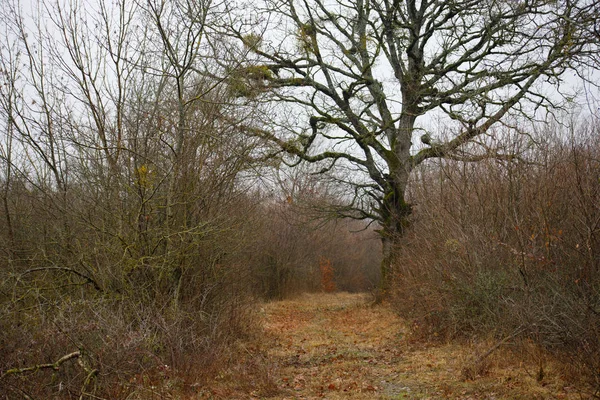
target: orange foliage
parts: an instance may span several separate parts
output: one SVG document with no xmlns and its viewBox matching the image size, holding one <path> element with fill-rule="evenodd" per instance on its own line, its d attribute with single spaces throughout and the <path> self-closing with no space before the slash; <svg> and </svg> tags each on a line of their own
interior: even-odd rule
<svg viewBox="0 0 600 400">
<path fill-rule="evenodd" d="M 336 291 L 336 286 L 334 280 L 334 270 L 331 261 L 327 258 L 321 258 L 320 262 L 321 282 L 321 287 L 324 292 L 329 293 Z"/>
</svg>

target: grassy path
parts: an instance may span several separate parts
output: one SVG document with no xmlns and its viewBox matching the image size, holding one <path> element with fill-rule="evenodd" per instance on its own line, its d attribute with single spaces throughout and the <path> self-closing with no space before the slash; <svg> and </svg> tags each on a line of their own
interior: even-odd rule
<svg viewBox="0 0 600 400">
<path fill-rule="evenodd" d="M 473 353 L 473 348 L 462 345 L 430 345 L 407 340 L 407 326 L 386 306 L 370 306 L 366 295 L 341 293 L 337 294 L 307 294 L 296 299 L 266 304 L 262 310 L 264 331 L 260 346 L 265 354 L 277 392 L 274 396 L 255 394 L 253 398 L 292 399 L 550 399 L 579 398 L 556 379 L 540 383 L 535 380 L 535 368 L 517 364 L 499 350 L 473 380 L 462 380 L 462 370 Z M 547 376 L 551 375 L 550 366 L 546 364 Z"/>
<path fill-rule="evenodd" d="M 335 295 L 305 295 L 297 300 L 272 303 L 265 308 L 266 315 L 264 329 L 272 344 L 268 351 L 268 358 L 279 366 L 280 385 L 284 392 L 283 398 L 342 398 L 371 399 L 393 388 L 389 382 L 396 381 L 398 374 L 397 365 L 402 355 L 402 350 L 396 346 L 403 336 L 402 325 L 395 315 L 385 308 L 368 306 L 364 295 L 339 294 Z"/>
</svg>

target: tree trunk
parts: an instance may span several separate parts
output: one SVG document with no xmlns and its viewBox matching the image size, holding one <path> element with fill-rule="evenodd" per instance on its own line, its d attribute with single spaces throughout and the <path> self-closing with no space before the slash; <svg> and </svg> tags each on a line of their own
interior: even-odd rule
<svg viewBox="0 0 600 400">
<path fill-rule="evenodd" d="M 382 229 L 379 231 L 381 236 L 382 244 L 381 278 L 378 293 L 378 301 L 380 301 L 388 295 L 394 275 L 394 269 L 397 259 L 398 249 L 409 223 L 408 219 L 412 211 L 411 206 L 404 200 L 404 189 L 395 194 L 391 193 L 384 199 L 385 217 L 382 223 Z"/>
<path fill-rule="evenodd" d="M 383 255 L 380 268 L 381 274 L 381 278 L 378 290 L 378 302 L 384 299 L 389 292 L 390 286 L 390 279 L 392 275 L 392 271 L 395 260 L 395 254 L 396 244 L 393 239 L 385 236 L 383 236 L 381 240 L 382 240 L 382 253 Z"/>
<path fill-rule="evenodd" d="M 407 203 L 405 196 L 409 178 L 412 169 L 410 152 L 412 135 L 416 118 L 414 112 L 403 112 L 399 122 L 398 129 L 394 131 L 393 135 L 390 140 L 392 158 L 387 161 L 389 172 L 387 179 L 387 185 L 380 212 L 382 229 L 379 231 L 382 239 L 382 248 L 381 279 L 378 292 L 378 302 L 387 296 L 393 279 L 398 248 L 409 224 L 409 217 L 412 211 L 411 205 Z"/>
</svg>

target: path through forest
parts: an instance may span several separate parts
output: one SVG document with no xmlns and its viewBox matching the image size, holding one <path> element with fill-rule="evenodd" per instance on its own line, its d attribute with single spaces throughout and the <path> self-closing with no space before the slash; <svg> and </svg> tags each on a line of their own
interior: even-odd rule
<svg viewBox="0 0 600 400">
<path fill-rule="evenodd" d="M 205 399 L 420 399 L 492 400 L 527 399 L 581 399 L 576 390 L 564 384 L 555 367 L 549 360 L 543 360 L 544 379 L 539 379 L 537 358 L 528 356 L 521 346 L 519 355 L 516 359 L 509 342 L 499 347 L 494 340 L 469 343 L 437 343 L 412 337 L 407 322 L 402 320 L 386 305 L 373 305 L 370 295 L 345 293 L 325 294 L 303 294 L 296 299 L 266 303 L 260 308 L 261 329 L 254 339 L 240 344 L 233 352 L 236 368 L 219 374 L 219 379 L 203 390 Z M 496 347 L 480 364 L 473 364 L 472 360 Z"/>
<path fill-rule="evenodd" d="M 264 322 L 266 360 L 272 365 L 273 376 L 280 392 L 272 398 L 283 399 L 498 399 L 568 398 L 574 395 L 557 380 L 540 383 L 535 380 L 534 366 L 529 369 L 521 363 L 516 365 L 500 350 L 486 361 L 477 375 L 470 380 L 465 380 L 463 370 L 473 355 L 473 347 L 456 344 L 432 345 L 410 339 L 405 322 L 401 320 L 386 306 L 372 306 L 368 294 L 306 294 L 296 299 L 269 303 L 262 310 Z"/>
</svg>

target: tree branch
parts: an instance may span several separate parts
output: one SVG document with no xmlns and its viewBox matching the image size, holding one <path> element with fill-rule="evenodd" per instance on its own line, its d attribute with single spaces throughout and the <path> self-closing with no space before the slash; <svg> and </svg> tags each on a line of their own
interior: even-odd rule
<svg viewBox="0 0 600 400">
<path fill-rule="evenodd" d="M 55 270 L 67 272 L 73 274 L 82 278 L 86 280 L 86 283 L 92 284 L 97 291 L 104 292 L 104 291 L 96 281 L 92 278 L 80 272 L 70 268 L 66 267 L 51 266 L 49 267 L 40 267 L 27 270 L 22 273 L 21 276 L 36 272 L 50 270 Z"/>
<path fill-rule="evenodd" d="M 35 366 L 23 368 L 14 368 L 6 370 L 0 377 L 1 379 L 9 375 L 16 374 L 22 374 L 28 372 L 36 372 L 43 369 L 51 369 L 57 371 L 60 369 L 61 365 L 70 360 L 78 358 L 82 356 L 81 351 L 75 351 L 64 356 L 57 360 L 56 362 L 52 363 L 35 365 Z"/>
</svg>

